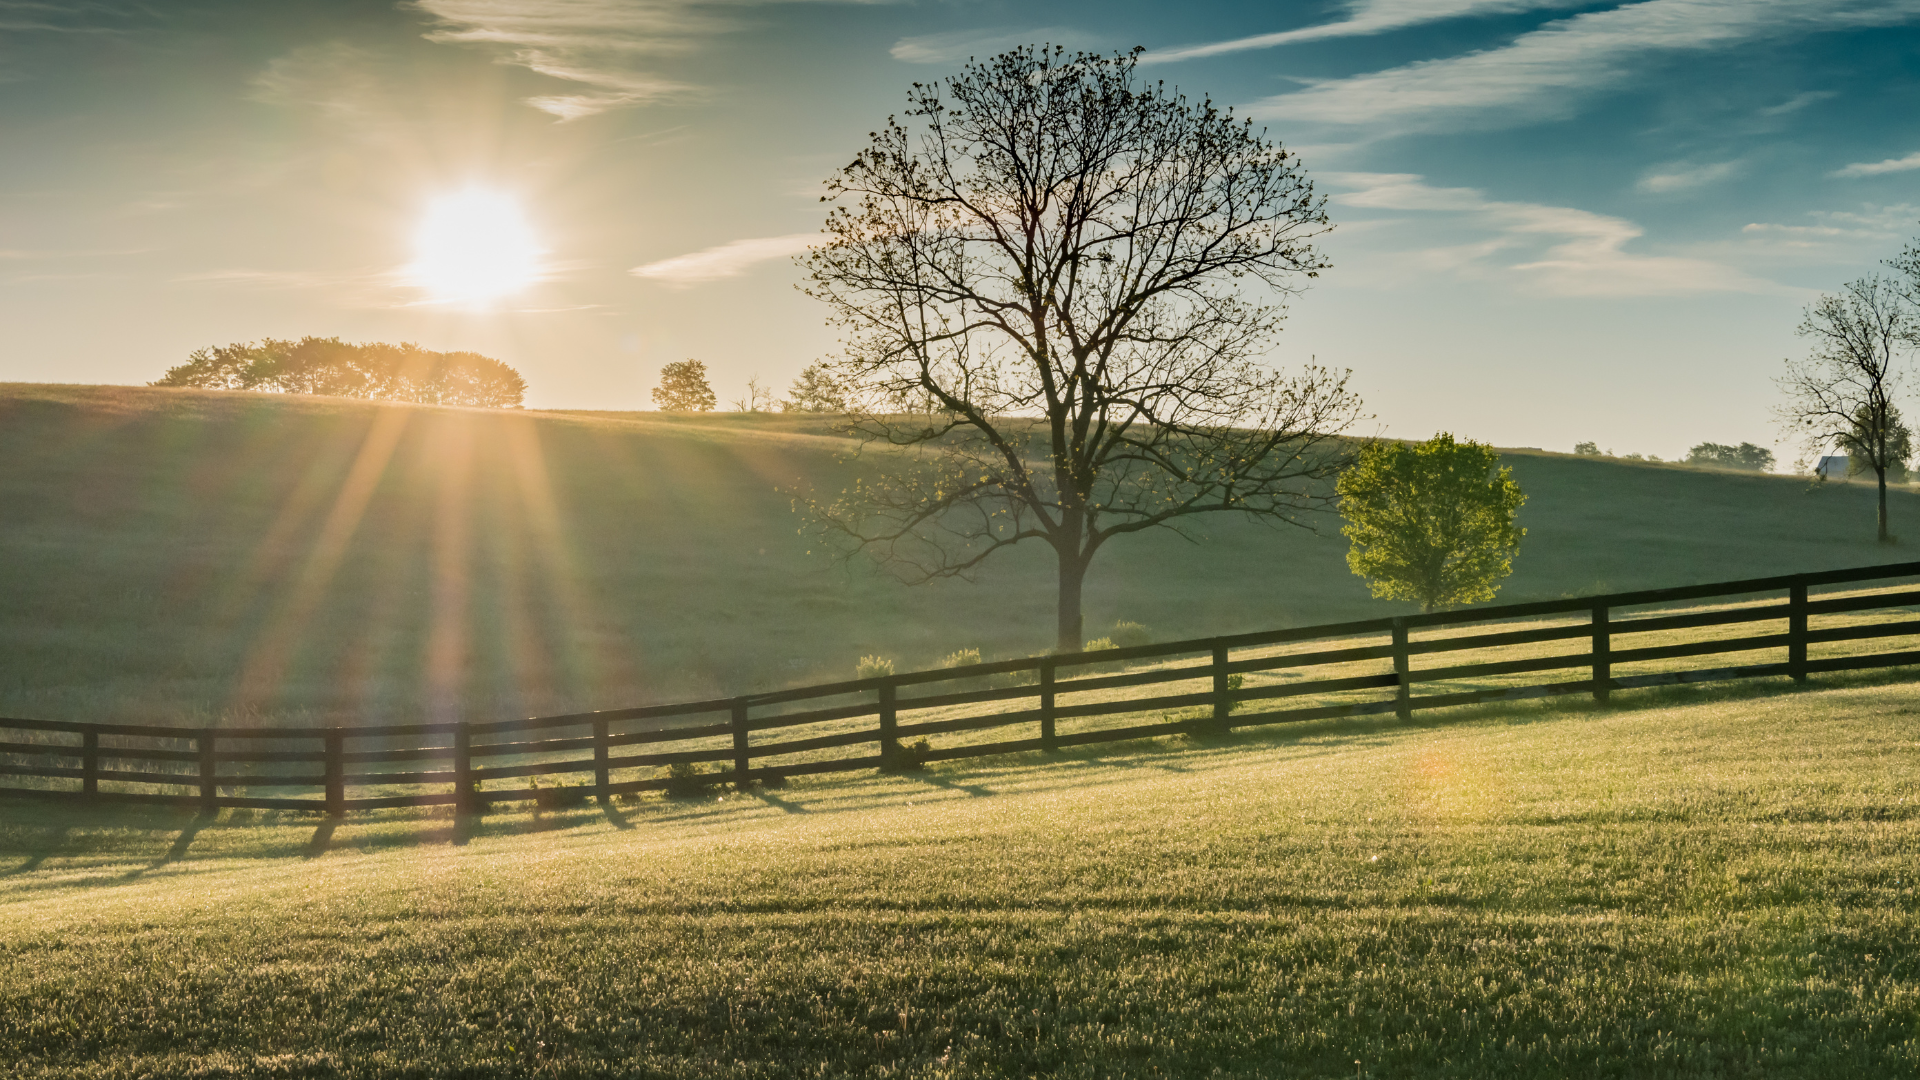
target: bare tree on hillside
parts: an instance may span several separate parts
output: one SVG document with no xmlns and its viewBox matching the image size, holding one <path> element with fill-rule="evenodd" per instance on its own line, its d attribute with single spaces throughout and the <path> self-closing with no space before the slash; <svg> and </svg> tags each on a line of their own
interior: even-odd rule
<svg viewBox="0 0 1920 1080">
<path fill-rule="evenodd" d="M 1283 319 L 1282 299 L 1328 265 L 1310 242 L 1330 226 L 1295 156 L 1208 100 L 1190 101 L 1165 85 L 1136 79 L 1136 52 L 1107 57 L 1028 47 L 968 64 L 958 76 L 910 90 L 905 120 L 893 119 L 829 183 L 826 241 L 802 260 L 847 345 L 830 372 L 847 393 L 851 427 L 868 445 L 897 451 L 869 457 L 877 471 L 832 502 L 806 504 L 818 533 L 848 554 L 871 553 L 909 583 L 968 574 L 999 550 L 1033 539 L 1051 546 L 1057 560 L 1059 648 L 1082 647 L 1082 584 L 1093 557 L 1110 540 L 1211 512 L 1238 512 L 1269 521 L 1300 523 L 1303 512 L 1332 508 L 1331 482 L 1346 454 L 1337 438 L 1360 414 L 1345 373 L 1312 366 L 1285 374 L 1261 362 Z"/>
<path fill-rule="evenodd" d="M 1865 459 L 1878 481 L 1878 541 L 1890 544 L 1886 492 L 1887 474 L 1904 442 L 1893 401 L 1902 380 L 1895 362 L 1920 342 L 1920 327 L 1892 280 L 1876 275 L 1848 283 L 1839 295 L 1827 295 L 1808 308 L 1797 332 L 1814 343 L 1807 359 L 1787 361 L 1787 374 L 1776 381 L 1789 399 L 1777 412 L 1780 421 L 1814 453 L 1837 443 Z"/>
</svg>

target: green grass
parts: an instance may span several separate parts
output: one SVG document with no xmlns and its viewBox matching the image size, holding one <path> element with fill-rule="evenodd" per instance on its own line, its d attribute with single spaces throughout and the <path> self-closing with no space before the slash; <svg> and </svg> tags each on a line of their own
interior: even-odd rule
<svg viewBox="0 0 1920 1080">
<path fill-rule="evenodd" d="M 70 812 L 0 803 L 0 1056 L 15 1077 L 437 1076 L 880 1077 L 1126 1076 L 1397 1077 L 1885 1077 L 1920 1073 L 1919 849 L 1920 714 L 1910 684 L 1855 678 L 1796 693 L 1773 686 L 1626 694 L 1636 708 L 1529 707 L 1454 712 L 1445 723 L 1323 725 L 1215 740 L 1172 739 L 935 767 L 925 774 L 797 782 L 779 791 L 466 820 L 418 812 L 357 815 L 336 826 L 293 815 L 228 812 L 213 822 L 159 811 Z"/>
<path fill-rule="evenodd" d="M 850 677 L 860 655 L 889 654 L 905 669 L 933 665 L 955 649 L 980 648 L 987 659 L 1038 652 L 1052 642 L 1052 570 L 1045 550 L 1013 551 L 974 582 L 913 589 L 809 555 L 782 487 L 837 491 L 857 473 L 819 418 L 510 413 L 203 391 L 0 384 L 0 566 L 0 715 L 128 722 L 392 722 L 459 717 L 479 719 L 619 706 Z M 1521 517 L 1529 532 L 1503 601 L 1889 561 L 1906 550 L 1872 544 L 1871 492 L 1862 484 L 1810 489 L 1806 482 L 1515 451 L 1507 456 L 1530 500 Z M 1145 623 L 1159 640 L 1396 613 L 1347 572 L 1335 520 L 1319 535 L 1216 518 L 1198 545 L 1164 534 L 1117 542 L 1095 561 L 1086 602 L 1090 638 L 1124 618 Z M 1915 516 L 1920 500 L 1904 490 L 1894 497 L 1894 526 Z"/>
</svg>

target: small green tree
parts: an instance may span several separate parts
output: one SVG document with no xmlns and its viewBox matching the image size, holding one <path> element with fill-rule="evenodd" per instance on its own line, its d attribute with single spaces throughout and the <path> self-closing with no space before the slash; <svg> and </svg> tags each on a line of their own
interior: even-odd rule
<svg viewBox="0 0 1920 1080">
<path fill-rule="evenodd" d="M 1889 403 L 1880 423 L 1884 428 L 1884 439 L 1876 426 L 1872 410 L 1864 406 L 1856 411 L 1851 432 L 1838 438 L 1837 443 L 1848 455 L 1848 476 L 1857 476 L 1874 471 L 1875 446 L 1885 445 L 1884 479 L 1891 484 L 1905 482 L 1907 474 L 1906 462 L 1912 457 L 1912 437 L 1898 409 Z"/>
<path fill-rule="evenodd" d="M 700 412 L 711 411 L 716 407 L 717 399 L 708 380 L 704 363 L 691 359 L 665 365 L 660 372 L 660 384 L 650 392 L 657 409 L 672 412 Z"/>
<path fill-rule="evenodd" d="M 810 412 L 846 412 L 849 407 L 848 389 L 825 363 L 816 363 L 805 368 L 793 382 L 787 399 L 781 402 L 781 411 Z"/>
<path fill-rule="evenodd" d="M 1445 432 L 1421 444 L 1378 441 L 1366 445 L 1337 482 L 1346 535 L 1352 542 L 1347 562 L 1354 573 L 1366 579 L 1375 598 L 1417 600 L 1428 613 L 1439 607 L 1492 599 L 1526 532 L 1514 522 L 1525 497 L 1492 448 L 1472 441 L 1457 442 Z"/>
</svg>

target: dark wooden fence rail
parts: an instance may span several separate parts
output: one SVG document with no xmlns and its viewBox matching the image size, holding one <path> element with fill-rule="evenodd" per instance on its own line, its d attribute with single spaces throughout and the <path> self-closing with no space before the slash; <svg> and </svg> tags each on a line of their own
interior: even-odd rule
<svg viewBox="0 0 1920 1080">
<path fill-rule="evenodd" d="M 733 783 L 1096 743 L 1191 731 L 1390 713 L 1406 720 L 1416 710 L 1584 692 L 1603 702 L 1613 690 L 1687 682 L 1784 676 L 1800 681 L 1819 672 L 1920 665 L 1920 650 L 1898 648 L 1810 659 L 1809 645 L 1920 636 L 1920 619 L 1904 618 L 1813 628 L 1809 619 L 1920 606 L 1920 588 L 1896 589 L 1899 580 L 1920 577 L 1920 561 L 1863 568 L 1269 631 L 1095 652 L 1026 658 L 686 703 L 505 721 L 320 728 L 185 728 L 0 718 L 0 792 L 29 797 L 324 811 L 336 815 L 356 809 L 553 798 L 534 777 L 586 775 L 591 782 L 562 789 L 575 798 L 665 789 L 667 776 L 615 780 L 616 775 L 680 764 L 727 763 L 731 769 L 707 777 Z M 1579 640 L 1581 650 L 1416 668 L 1416 658 L 1461 651 L 1485 651 Z M 1781 660 L 1615 675 L 1621 665 L 1781 649 Z M 1633 647 L 1632 635 L 1732 626 L 1784 621 L 1786 630 Z M 1010 738 L 913 751 L 908 740 L 1000 728 L 1025 728 Z M 1251 686 L 1245 676 L 1344 665 L 1368 667 L 1360 673 Z M 1085 700 L 1086 694 L 1200 682 L 1206 689 Z M 1064 721 L 1158 713 L 1162 719 L 1065 731 Z M 1235 653 L 1319 641 L 1341 643 L 1336 647 L 1233 658 Z M 917 720 L 902 715 L 1007 703 L 1015 708 Z M 1424 684 L 1507 677 L 1496 685 L 1421 693 Z M 1734 602 L 1736 606 L 1662 613 L 1643 609 L 1702 601 Z M 1510 676 L 1575 671 L 1572 678 L 1513 684 Z M 1810 588 L 1851 585 L 1856 594 L 1816 598 Z M 479 784 L 522 778 L 530 786 L 480 791 Z M 318 795 L 262 796 L 256 791 L 317 788 Z M 349 788 L 416 789 L 348 798 Z M 1451 628 L 1508 623 L 1489 632 L 1454 634 Z M 1128 661 L 1153 661 L 1155 666 L 1111 673 Z M 868 752 L 821 757 L 820 752 L 847 748 Z M 1413 631 L 1441 631 L 1445 636 L 1415 639 Z M 1346 643 L 1382 634 L 1380 644 Z"/>
</svg>

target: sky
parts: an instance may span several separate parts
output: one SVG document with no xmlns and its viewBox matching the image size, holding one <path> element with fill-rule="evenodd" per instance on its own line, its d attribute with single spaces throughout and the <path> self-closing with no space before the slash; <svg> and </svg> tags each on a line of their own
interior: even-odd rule
<svg viewBox="0 0 1920 1080">
<path fill-rule="evenodd" d="M 742 397 L 749 376 L 781 388 L 837 345 L 791 258 L 819 233 L 822 183 L 922 83 L 952 74 L 969 58 L 1036 41 L 1101 52 L 1143 47 L 1141 75 L 1233 107 L 1297 153 L 1328 202 L 1331 269 L 1295 300 L 1271 363 L 1349 367 L 1381 433 L 1419 439 L 1441 430 L 1499 445 L 1570 450 L 1575 442 L 1672 458 L 1699 442 L 1778 444 L 1776 377 L 1808 303 L 1896 255 L 1920 233 L 1920 0 L 1318 0 L 1247 3 L 755 0 L 224 0 L 0 0 L 0 381 L 144 384 L 204 345 L 311 334 L 479 351 L 519 368 L 534 408 L 644 409 L 664 363 L 703 360 L 723 403 Z M 527 286 L 479 304 L 436 288 L 417 245 L 437 211 L 476 193 L 513 213 L 540 269 Z"/>
</svg>

